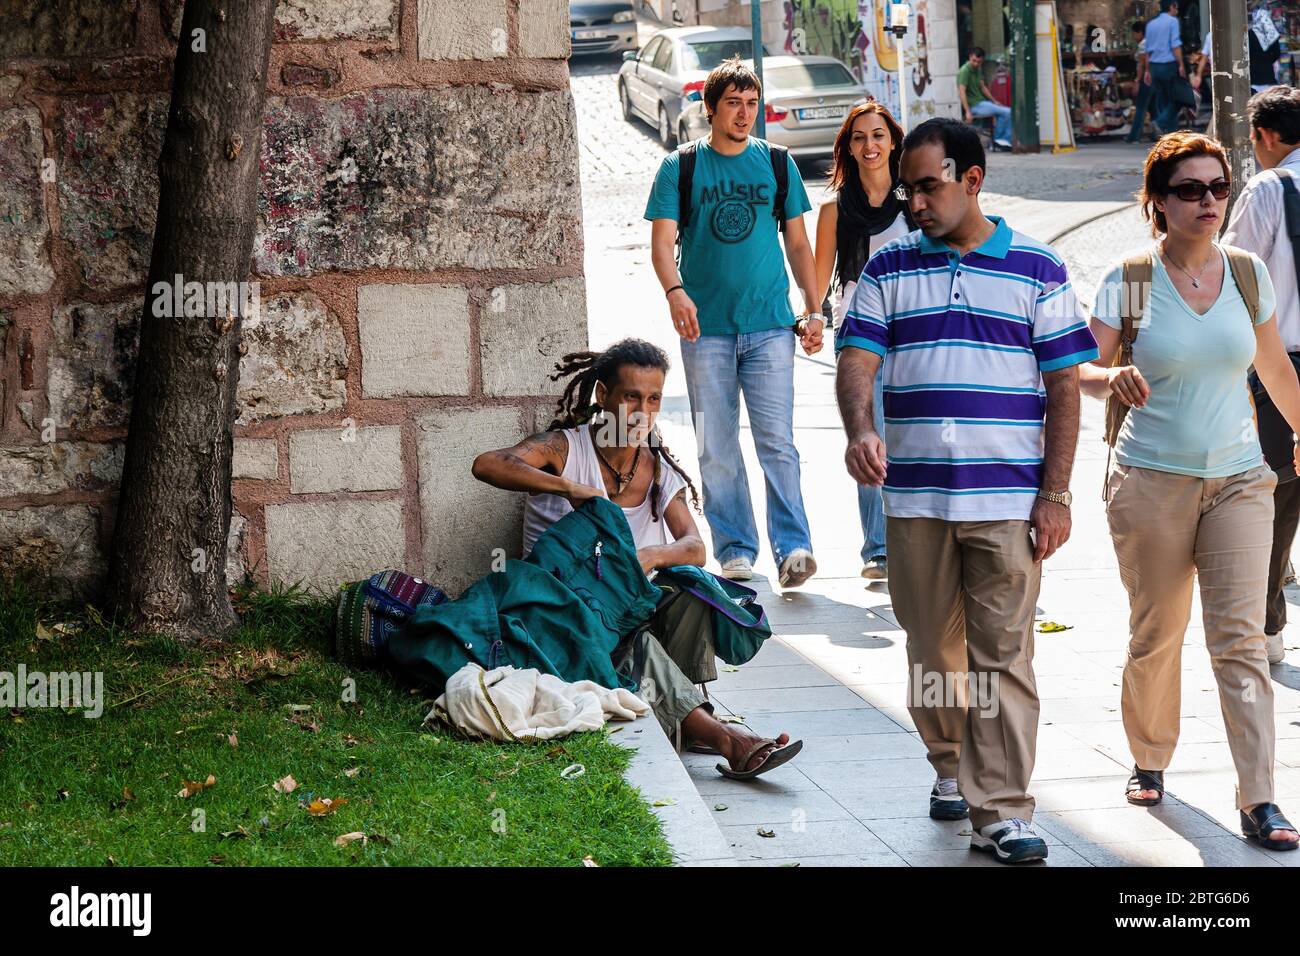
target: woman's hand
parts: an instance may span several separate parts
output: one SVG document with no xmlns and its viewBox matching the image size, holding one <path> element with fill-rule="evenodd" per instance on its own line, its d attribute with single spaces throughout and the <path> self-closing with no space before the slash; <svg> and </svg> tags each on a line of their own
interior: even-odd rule
<svg viewBox="0 0 1300 956">
<path fill-rule="evenodd" d="M 806 355 L 813 355 L 820 351 L 823 346 L 823 338 L 824 320 L 819 316 L 809 315 L 796 325 L 796 330 Z"/>
<path fill-rule="evenodd" d="M 1111 393 L 1127 406 L 1140 408 L 1144 406 L 1150 394 L 1150 387 L 1136 367 L 1132 365 L 1108 369 L 1107 374 L 1107 383 Z"/>
</svg>

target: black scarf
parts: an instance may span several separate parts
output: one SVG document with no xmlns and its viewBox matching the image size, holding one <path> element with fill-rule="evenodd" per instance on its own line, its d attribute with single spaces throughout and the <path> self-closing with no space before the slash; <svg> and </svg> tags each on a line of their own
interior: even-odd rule
<svg viewBox="0 0 1300 956">
<path fill-rule="evenodd" d="M 838 193 L 836 238 L 837 250 L 836 276 L 841 290 L 850 282 L 858 280 L 869 257 L 869 238 L 888 229 L 902 212 L 909 229 L 916 229 L 907 203 L 899 201 L 892 187 L 881 206 L 871 205 L 855 169 Z"/>
</svg>

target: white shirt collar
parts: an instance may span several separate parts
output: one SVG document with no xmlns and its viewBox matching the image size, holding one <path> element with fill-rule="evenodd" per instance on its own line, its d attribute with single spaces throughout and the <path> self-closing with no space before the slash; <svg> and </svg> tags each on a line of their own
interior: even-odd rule
<svg viewBox="0 0 1300 956">
<path fill-rule="evenodd" d="M 1298 145 L 1277 165 L 1280 167 L 1286 167 L 1290 169 L 1300 169 L 1300 145 Z"/>
</svg>

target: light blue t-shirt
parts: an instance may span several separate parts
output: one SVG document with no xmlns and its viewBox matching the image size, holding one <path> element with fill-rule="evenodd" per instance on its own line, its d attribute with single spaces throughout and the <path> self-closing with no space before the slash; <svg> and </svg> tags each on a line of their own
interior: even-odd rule
<svg viewBox="0 0 1300 956">
<path fill-rule="evenodd" d="M 712 149 L 704 139 L 697 142 L 690 217 L 681 251 L 681 274 L 686 291 L 697 307 L 701 335 L 739 334 L 793 326 L 786 266 L 773 207 L 777 187 L 768 142 L 751 137 L 748 146 L 736 156 L 725 156 Z M 656 176 L 643 218 L 679 220 L 678 170 L 679 154 L 675 151 L 665 157 Z M 793 157 L 788 159 L 788 191 L 781 219 L 787 220 L 801 215 L 812 208 Z"/>
<path fill-rule="evenodd" d="M 1147 24 L 1144 39 L 1150 63 L 1169 63 L 1175 60 L 1173 50 L 1181 46 L 1180 25 L 1178 19 L 1167 13 L 1161 13 Z"/>
<path fill-rule="evenodd" d="M 1256 354 L 1255 326 L 1271 319 L 1275 306 L 1275 293 L 1264 262 L 1252 255 L 1259 287 L 1259 312 L 1248 322 L 1245 304 L 1233 280 L 1226 256 L 1223 252 L 1224 281 L 1216 302 L 1204 315 L 1197 315 L 1178 293 L 1159 255 L 1154 255 L 1154 275 L 1147 312 L 1139 325 L 1132 359 L 1152 390 L 1145 406 L 1129 410 L 1115 445 L 1117 459 L 1122 464 L 1203 478 L 1220 478 L 1240 473 L 1263 464 L 1246 377 Z M 1109 327 L 1121 329 L 1122 264 L 1111 269 L 1099 283 L 1092 313 Z"/>
</svg>

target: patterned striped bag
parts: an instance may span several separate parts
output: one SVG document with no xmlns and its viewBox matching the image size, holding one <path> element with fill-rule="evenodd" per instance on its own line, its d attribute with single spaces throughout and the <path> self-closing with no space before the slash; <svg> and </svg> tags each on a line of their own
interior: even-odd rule
<svg viewBox="0 0 1300 956">
<path fill-rule="evenodd" d="M 396 570 L 390 570 L 376 574 L 366 580 L 343 586 L 338 602 L 335 639 L 335 654 L 342 662 L 355 667 L 373 667 L 380 662 L 389 639 L 420 606 L 442 604 L 447 598 L 443 591 L 421 579 Z"/>
</svg>

